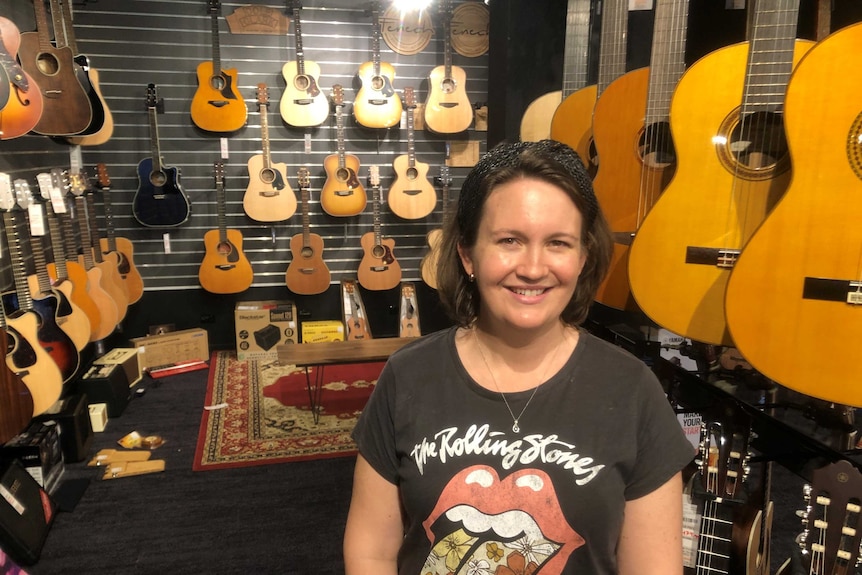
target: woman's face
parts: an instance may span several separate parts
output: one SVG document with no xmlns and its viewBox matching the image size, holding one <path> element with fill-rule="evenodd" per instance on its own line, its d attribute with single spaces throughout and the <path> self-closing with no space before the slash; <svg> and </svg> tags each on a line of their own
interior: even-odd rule
<svg viewBox="0 0 862 575">
<path fill-rule="evenodd" d="M 581 240 L 582 215 L 567 193 L 553 184 L 533 178 L 519 178 L 501 185 L 490 192 L 482 212 L 475 245 L 469 248 L 459 245 L 459 254 L 466 272 L 475 274 L 481 300 L 478 321 L 485 329 L 539 331 L 559 324 L 560 315 L 571 299 L 586 258 L 586 253 Z"/>
</svg>

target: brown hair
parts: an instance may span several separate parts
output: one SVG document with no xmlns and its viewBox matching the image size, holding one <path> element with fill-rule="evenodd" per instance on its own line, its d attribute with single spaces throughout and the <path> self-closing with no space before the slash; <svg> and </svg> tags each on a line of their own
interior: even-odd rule
<svg viewBox="0 0 862 575">
<path fill-rule="evenodd" d="M 610 229 L 600 209 L 589 177 L 578 155 L 567 145 L 549 140 L 498 145 L 483 156 L 466 178 L 459 195 L 457 212 L 444 229 L 437 271 L 438 289 L 441 303 L 458 326 L 465 327 L 471 325 L 477 318 L 481 302 L 478 290 L 463 268 L 458 253 L 458 247 L 472 248 L 475 244 L 485 202 L 490 194 L 496 187 L 519 178 L 534 178 L 555 185 L 567 193 L 583 217 L 581 242 L 588 255 L 572 298 L 561 314 L 561 321 L 571 325 L 578 325 L 585 320 L 596 292 L 609 268 L 613 246 Z"/>
</svg>

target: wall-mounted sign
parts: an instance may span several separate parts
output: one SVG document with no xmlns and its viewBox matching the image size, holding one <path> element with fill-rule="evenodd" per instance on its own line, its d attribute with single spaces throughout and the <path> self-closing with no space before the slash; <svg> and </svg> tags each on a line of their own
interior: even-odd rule
<svg viewBox="0 0 862 575">
<path fill-rule="evenodd" d="M 490 18 L 489 11 L 483 2 L 466 2 L 461 4 L 454 10 L 451 23 L 451 40 L 453 49 L 459 54 L 468 57 L 477 57 L 486 53 L 489 48 L 489 22 Z"/>
<path fill-rule="evenodd" d="M 414 55 L 420 53 L 429 43 L 434 33 L 433 24 L 427 11 L 412 11 L 403 13 L 393 5 L 386 9 L 380 21 L 382 37 L 391 50 L 401 55 Z"/>
<path fill-rule="evenodd" d="M 281 10 L 270 6 L 254 5 L 247 5 L 236 8 L 232 14 L 225 16 L 232 34 L 265 34 L 278 35 L 287 34 L 290 24 L 290 18 Z"/>
</svg>

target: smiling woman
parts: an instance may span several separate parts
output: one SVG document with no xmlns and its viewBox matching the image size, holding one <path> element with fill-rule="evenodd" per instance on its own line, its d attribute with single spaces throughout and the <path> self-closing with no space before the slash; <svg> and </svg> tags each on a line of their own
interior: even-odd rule
<svg viewBox="0 0 862 575">
<path fill-rule="evenodd" d="M 610 261 L 611 237 L 581 160 L 567 145 L 547 141 L 501 145 L 482 158 L 462 185 L 457 213 L 445 229 L 438 269 L 440 297 L 457 326 L 425 337 L 392 355 L 353 434 L 360 449 L 344 546 L 347 574 L 416 573 L 429 574 L 515 572 L 672 575 L 682 572 L 680 470 L 694 455 L 654 375 L 639 359 L 579 329 Z"/>
</svg>

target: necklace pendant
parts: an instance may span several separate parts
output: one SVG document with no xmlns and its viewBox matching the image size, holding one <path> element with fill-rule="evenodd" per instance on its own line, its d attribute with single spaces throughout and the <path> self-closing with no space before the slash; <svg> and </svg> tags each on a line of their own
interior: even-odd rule
<svg viewBox="0 0 862 575">
<path fill-rule="evenodd" d="M 512 430 L 514 433 L 518 433 L 520 432 L 520 428 L 516 419 L 513 424 Z"/>
</svg>

